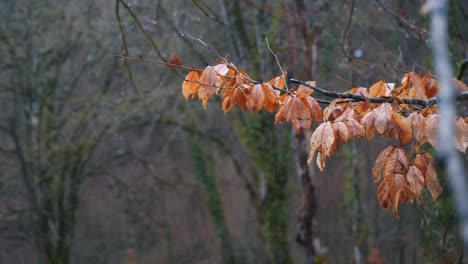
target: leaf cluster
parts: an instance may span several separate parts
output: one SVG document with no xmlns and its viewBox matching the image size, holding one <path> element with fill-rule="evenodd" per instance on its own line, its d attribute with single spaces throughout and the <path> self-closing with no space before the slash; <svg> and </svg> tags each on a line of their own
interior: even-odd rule
<svg viewBox="0 0 468 264">
<path fill-rule="evenodd" d="M 400 146 L 389 146 L 379 154 L 372 172 L 376 182 L 381 182 L 378 191 L 378 201 L 385 210 L 392 207 L 396 217 L 399 218 L 398 207 L 405 202 L 411 203 L 420 197 L 424 186 L 429 190 L 435 201 L 442 191 L 437 178 L 437 171 L 434 159 L 429 153 L 419 151 L 421 145 L 428 143 L 437 150 L 438 146 L 438 132 L 439 116 L 437 106 L 429 104 L 410 104 L 411 100 L 433 100 L 438 93 L 438 80 L 430 73 L 424 76 L 409 72 L 404 75 L 400 86 L 380 80 L 369 88 L 356 87 L 346 92 L 349 98 L 340 98 L 338 93 L 324 91 L 323 95 L 335 97 L 323 110 L 315 97 L 314 91 L 322 91 L 313 81 L 304 82 L 296 87 L 288 87 L 285 80 L 286 72 L 266 82 L 255 81 L 245 72 L 226 60 L 217 65 L 208 66 L 203 70 L 194 69 L 189 72 L 182 85 L 182 92 L 186 99 L 198 97 L 206 108 L 208 100 L 217 94 L 221 96 L 224 113 L 229 112 L 234 106 L 253 112 L 257 112 L 264 108 L 271 113 L 275 113 L 275 124 L 289 121 L 297 134 L 305 130 L 309 130 L 314 122 L 318 124 L 310 139 L 310 150 L 308 165 L 316 156 L 316 164 L 320 170 L 324 171 L 326 158 L 331 157 L 341 144 L 351 140 L 364 137 L 369 140 L 377 135 L 398 141 Z M 456 148 L 464 154 L 468 146 L 468 118 L 458 117 L 456 121 Z M 467 92 L 468 88 L 464 83 L 454 79 L 454 84 L 459 92 Z M 412 147 L 404 148 L 410 142 Z"/>
</svg>

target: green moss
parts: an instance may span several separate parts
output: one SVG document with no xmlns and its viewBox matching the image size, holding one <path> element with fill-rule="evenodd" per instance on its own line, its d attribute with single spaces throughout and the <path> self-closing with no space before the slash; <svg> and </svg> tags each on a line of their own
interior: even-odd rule
<svg viewBox="0 0 468 264">
<path fill-rule="evenodd" d="M 232 247 L 232 243 L 231 236 L 226 223 L 222 199 L 218 189 L 217 177 L 214 173 L 214 161 L 211 155 L 204 150 L 200 144 L 200 140 L 193 135 L 191 139 L 192 147 L 192 160 L 195 168 L 197 179 L 202 187 L 202 193 L 208 208 L 217 233 L 221 241 L 221 247 L 223 263 L 235 263 L 235 259 Z"/>
<path fill-rule="evenodd" d="M 262 206 L 261 210 L 263 222 L 263 233 L 266 243 L 268 253 L 272 263 L 290 263 L 292 262 L 288 244 L 288 216 L 287 211 L 289 204 L 288 198 L 289 194 L 287 187 L 288 175 L 292 163 L 291 156 L 291 140 L 290 132 L 275 128 L 273 124 L 274 120 L 272 116 L 265 112 L 258 114 L 247 114 L 244 116 L 246 125 L 242 126 L 240 121 L 236 122 L 236 126 L 241 135 L 241 139 L 246 146 L 250 157 L 254 161 L 265 177 L 266 189 L 266 194 L 262 201 Z"/>
</svg>

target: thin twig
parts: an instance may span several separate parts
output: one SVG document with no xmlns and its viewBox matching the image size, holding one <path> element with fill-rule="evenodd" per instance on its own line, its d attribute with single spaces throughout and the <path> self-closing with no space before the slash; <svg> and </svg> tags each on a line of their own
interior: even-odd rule
<svg viewBox="0 0 468 264">
<path fill-rule="evenodd" d="M 192 3 L 202 12 L 209 18 L 222 25 L 226 25 L 225 24 L 218 16 L 214 15 L 214 12 L 209 9 L 209 8 L 203 1 L 199 0 L 192 0 Z"/>
<path fill-rule="evenodd" d="M 193 71 L 197 71 L 201 72 L 204 70 L 202 69 L 198 69 L 177 64 L 170 63 L 162 60 L 154 59 L 147 59 L 141 56 L 137 57 L 132 57 L 119 55 L 115 55 L 115 56 L 124 60 L 141 61 L 160 64 L 171 66 L 188 70 Z"/>
<path fill-rule="evenodd" d="M 417 34 L 417 36 L 421 38 L 424 37 L 424 38 L 429 36 L 429 33 L 424 29 L 417 26 L 413 23 L 406 19 L 389 8 L 379 0 L 375 0 L 375 1 L 385 12 L 391 16 L 396 20 L 397 20 L 400 25 L 404 25 L 404 26 L 412 31 Z"/>
<path fill-rule="evenodd" d="M 120 0 L 116 0 L 116 4 L 115 8 L 116 18 L 117 20 L 120 33 L 122 42 L 123 56 L 127 56 L 128 54 L 128 49 L 125 32 L 123 28 L 119 10 L 120 2 Z M 134 81 L 132 70 L 127 60 L 124 60 L 124 66 L 126 67 L 129 78 L 130 83 L 133 89 L 138 96 L 140 94 L 139 93 Z"/>
<path fill-rule="evenodd" d="M 348 48 L 347 38 L 348 34 L 351 24 L 354 12 L 355 2 L 355 0 L 351 0 L 350 10 L 347 22 L 344 30 L 342 33 L 340 46 L 342 50 L 342 52 L 346 57 L 349 60 L 353 59 L 352 58 L 348 52 L 347 48 Z"/>
<path fill-rule="evenodd" d="M 152 38 L 151 37 L 143 27 L 142 25 L 135 14 L 133 12 L 129 6 L 122 0 L 116 0 L 119 1 L 125 7 L 140 30 L 144 35 L 150 42 L 153 48 L 161 59 L 162 60 L 166 61 L 159 48 Z"/>
<path fill-rule="evenodd" d="M 196 38 L 192 36 L 182 32 L 183 31 L 179 31 L 179 33 L 181 37 L 185 37 L 192 40 L 199 42 L 201 44 L 209 50 L 214 54 L 215 54 L 217 58 L 221 60 L 225 60 L 225 58 L 220 55 L 217 51 L 212 48 L 207 44 L 203 41 L 202 42 L 201 37 L 197 38 Z"/>
<path fill-rule="evenodd" d="M 277 65 L 280 70 L 282 74 L 283 77 L 284 75 L 284 71 L 281 65 L 277 56 L 273 50 L 271 48 L 267 37 L 265 37 L 265 42 L 266 40 L 267 47 L 270 52 L 274 57 L 276 61 Z M 287 85 L 286 81 L 285 79 L 285 85 L 288 92 L 289 90 L 289 89 Z"/>
</svg>

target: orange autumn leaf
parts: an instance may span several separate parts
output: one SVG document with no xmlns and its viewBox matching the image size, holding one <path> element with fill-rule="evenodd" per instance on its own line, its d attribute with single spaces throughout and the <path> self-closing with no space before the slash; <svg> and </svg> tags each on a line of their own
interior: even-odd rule
<svg viewBox="0 0 468 264">
<path fill-rule="evenodd" d="M 415 166 L 411 166 L 408 171 L 407 175 L 406 175 L 409 187 L 415 197 L 419 199 L 421 195 L 422 190 L 424 186 L 424 176 L 423 172 Z"/>
<path fill-rule="evenodd" d="M 438 149 L 438 141 L 439 119 L 439 115 L 435 114 L 430 114 L 425 118 L 424 123 L 424 136 L 431 145 L 436 149 Z"/>
<path fill-rule="evenodd" d="M 290 112 L 291 116 L 291 120 L 294 128 L 297 134 L 302 133 L 300 132 L 304 129 L 309 129 L 311 125 L 312 121 L 311 117 L 310 110 L 308 107 L 300 98 L 296 97 L 291 102 Z"/>
<path fill-rule="evenodd" d="M 301 84 L 298 88 L 296 92 L 297 96 L 300 98 L 305 98 L 310 95 L 314 92 L 313 89 L 310 88 Z M 316 82 L 312 81 L 308 81 L 307 83 L 313 86 L 315 86 Z"/>
<path fill-rule="evenodd" d="M 321 122 L 323 118 L 322 109 L 319 104 L 313 97 L 309 96 L 306 97 L 302 99 L 305 104 L 306 104 L 310 111 L 311 117 L 313 120 Z"/>
<path fill-rule="evenodd" d="M 412 85 L 412 86 L 409 91 L 408 96 L 414 98 L 427 99 L 425 88 L 421 77 L 418 75 L 412 72 L 408 74 L 410 74 L 410 78 Z"/>
<path fill-rule="evenodd" d="M 458 117 L 456 121 L 456 140 L 455 145 L 458 150 L 463 153 L 465 153 L 467 148 L 468 148 L 468 126 L 466 122 L 464 121 L 462 117 Z"/>
<path fill-rule="evenodd" d="M 352 107 L 357 114 L 363 115 L 369 111 L 370 109 L 371 104 L 367 99 L 366 101 L 360 102 L 355 102 L 351 103 Z M 368 89 L 363 87 L 355 87 L 348 91 L 348 93 L 350 93 L 362 96 L 366 98 L 367 97 L 369 97 Z"/>
<path fill-rule="evenodd" d="M 401 145 L 403 145 L 410 141 L 412 138 L 412 132 L 411 125 L 410 121 L 399 114 L 393 111 L 392 114 L 392 120 L 395 125 L 394 130 L 395 135 L 399 140 Z"/>
<path fill-rule="evenodd" d="M 388 174 L 382 182 L 379 187 L 377 191 L 377 197 L 379 202 L 384 210 L 388 210 L 392 206 L 393 211 L 396 218 L 399 219 L 398 208 L 400 205 L 407 201 L 411 203 L 413 200 L 412 194 L 407 185 L 405 177 L 401 174 Z"/>
<path fill-rule="evenodd" d="M 222 104 L 222 108 L 225 113 L 229 111 L 236 105 L 242 110 L 246 108 L 247 104 L 247 99 L 250 92 L 249 86 L 248 85 L 244 85 L 242 86 L 230 89 L 231 91 L 229 94 L 224 97 Z"/>
<path fill-rule="evenodd" d="M 281 101 L 280 107 L 277 114 L 275 118 L 275 125 L 279 122 L 284 121 L 288 122 L 291 121 L 295 130 L 299 134 L 302 129 L 309 129 L 312 121 L 309 107 L 302 100 L 296 96 L 292 95 L 288 95 L 282 98 Z"/>
<path fill-rule="evenodd" d="M 373 176 L 376 183 L 390 174 L 401 174 L 405 172 L 408 166 L 409 158 L 406 152 L 402 148 L 398 148 L 393 146 L 389 146 L 379 154 L 379 155 L 372 170 Z"/>
<path fill-rule="evenodd" d="M 416 167 L 423 173 L 424 177 L 425 186 L 430 192 L 434 201 L 438 198 L 442 191 L 442 187 L 439 182 L 437 176 L 437 172 L 434 158 L 428 153 L 421 153 L 416 155 L 413 165 Z"/>
<path fill-rule="evenodd" d="M 365 128 L 354 118 L 356 114 L 356 113 L 353 107 L 349 104 L 348 103 L 345 109 L 347 109 L 342 112 L 340 116 L 334 119 L 335 124 L 336 123 L 343 123 L 347 128 L 347 134 L 348 134 L 347 138 L 354 138 L 363 137 L 365 134 Z"/>
<path fill-rule="evenodd" d="M 333 128 L 331 122 L 326 121 L 320 124 L 315 130 L 312 135 L 310 139 L 311 150 L 309 156 L 308 163 L 309 165 L 311 160 L 317 151 L 322 154 L 317 157 L 317 162 L 320 158 L 322 166 L 319 166 L 319 169 L 323 170 L 325 166 L 324 165 L 324 156 L 331 157 L 333 149 L 332 148 L 334 140 L 334 133 Z"/>
<path fill-rule="evenodd" d="M 223 81 L 221 78 L 214 69 L 213 67 L 209 66 L 207 66 L 203 72 L 199 79 L 200 87 L 198 90 L 198 95 L 199 99 L 203 101 L 203 107 L 206 108 L 207 102 L 218 90 L 220 88 Z"/>
<path fill-rule="evenodd" d="M 294 98 L 288 94 L 284 94 L 280 97 L 279 102 L 279 108 L 277 113 L 275 116 L 275 120 L 274 124 L 276 125 L 278 123 L 284 121 L 289 122 L 291 117 L 290 116 L 289 111 L 291 100 Z"/>
<path fill-rule="evenodd" d="M 188 100 L 190 96 L 194 97 L 198 92 L 200 85 L 198 81 L 199 79 L 199 75 L 197 71 L 190 71 L 186 77 L 182 85 L 182 91 L 184 96 L 186 100 Z"/>
<path fill-rule="evenodd" d="M 459 80 L 455 78 L 453 78 L 452 81 L 454 85 L 456 90 L 460 93 L 464 92 L 468 92 L 468 86 L 466 84 Z"/>
<path fill-rule="evenodd" d="M 375 121 L 374 125 L 376 130 L 379 135 L 389 134 L 393 129 L 392 114 L 393 110 L 390 104 L 388 103 L 382 103 L 379 107 L 373 110 L 374 113 L 375 111 Z"/>
<path fill-rule="evenodd" d="M 266 98 L 265 93 L 265 92 L 262 85 L 261 84 L 257 84 L 252 87 L 249 95 L 247 101 L 247 108 L 248 110 L 257 112 L 261 110 L 264 104 Z"/>
<path fill-rule="evenodd" d="M 278 104 L 279 100 L 280 91 L 274 89 L 270 84 L 265 84 L 265 82 L 262 86 L 263 92 L 264 90 L 265 98 L 264 105 L 265 109 L 271 113 L 273 113 L 276 108 L 277 104 Z"/>
<path fill-rule="evenodd" d="M 267 82 L 268 84 L 272 85 L 277 88 L 282 89 L 285 87 L 285 80 L 287 73 L 288 72 L 284 72 L 281 76 L 276 77 Z"/>
<path fill-rule="evenodd" d="M 369 96 L 372 97 L 382 97 L 387 96 L 387 87 L 385 82 L 381 80 L 381 81 L 378 82 L 372 85 L 369 89 Z"/>
<path fill-rule="evenodd" d="M 438 82 L 433 76 L 431 73 L 428 73 L 427 75 L 422 78 L 422 83 L 424 87 L 426 97 L 428 98 L 432 98 L 436 96 L 438 92 Z"/>
<path fill-rule="evenodd" d="M 350 118 L 346 120 L 345 123 L 348 128 L 349 133 L 351 138 L 365 137 L 365 130 L 364 126 L 360 124 L 357 120 L 353 118 Z"/>
<path fill-rule="evenodd" d="M 380 153 L 372 170 L 375 182 L 382 180 L 377 192 L 377 198 L 383 209 L 387 210 L 392 206 L 393 211 L 396 218 L 399 219 L 398 208 L 402 203 L 407 202 L 412 203 L 414 199 L 414 195 L 410 188 L 404 175 L 408 168 L 409 158 L 406 152 L 401 148 L 390 146 Z"/>
<path fill-rule="evenodd" d="M 395 174 L 392 191 L 394 192 L 393 203 L 393 211 L 395 216 L 399 221 L 400 217 L 398 213 L 398 207 L 402 204 L 406 202 L 411 203 L 413 203 L 414 198 L 412 193 L 408 187 L 407 184 L 405 177 L 401 174 Z"/>
<path fill-rule="evenodd" d="M 230 71 L 229 72 L 229 68 L 227 64 L 222 63 L 217 65 L 216 65 L 211 68 L 219 75 L 222 76 L 227 76 Z"/>
<path fill-rule="evenodd" d="M 425 117 L 421 114 L 416 112 L 411 114 L 406 118 L 411 122 L 412 133 L 414 137 L 421 145 L 427 142 L 424 131 L 424 123 Z"/>
<path fill-rule="evenodd" d="M 291 122 L 296 133 L 300 133 L 304 129 L 309 129 L 311 125 L 313 120 L 322 121 L 322 111 L 317 101 L 309 95 L 311 94 L 310 89 L 304 86 L 304 88 L 299 89 L 288 94 L 284 94 L 280 99 L 280 106 L 278 111 L 275 117 L 275 124 L 282 121 Z"/>
<path fill-rule="evenodd" d="M 341 141 L 342 143 L 346 143 L 349 137 L 349 132 L 348 128 L 344 122 L 335 122 L 331 124 L 334 131 L 335 142 L 336 141 Z"/>
<path fill-rule="evenodd" d="M 376 117 L 375 113 L 374 111 L 370 111 L 363 116 L 360 121 L 365 130 L 365 134 L 368 140 L 372 138 L 376 133 L 376 130 L 374 125 Z"/>
</svg>

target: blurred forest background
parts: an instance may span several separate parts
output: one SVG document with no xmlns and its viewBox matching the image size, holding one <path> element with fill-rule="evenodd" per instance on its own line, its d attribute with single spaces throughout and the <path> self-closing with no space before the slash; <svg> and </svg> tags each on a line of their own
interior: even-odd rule
<svg viewBox="0 0 468 264">
<path fill-rule="evenodd" d="M 202 67 L 218 63 L 211 51 L 195 40 L 181 36 L 181 32 L 202 40 L 259 81 L 281 75 L 275 59 L 267 48 L 265 38 L 291 76 L 303 80 L 316 80 L 321 87 L 336 91 L 344 91 L 356 86 L 368 87 L 379 80 L 399 83 L 406 70 L 424 74 L 433 70 L 428 30 L 429 18 L 419 13 L 424 0 L 375 0 L 371 1 L 299 0 L 80 0 L 1 0 L 0 8 L 0 263 L 313 263 L 462 263 L 468 252 L 461 251 L 452 204 L 447 186 L 435 204 L 426 190 L 422 201 L 402 206 L 399 221 L 389 212 L 384 212 L 378 203 L 371 171 L 375 158 L 388 142 L 384 139 L 346 144 L 329 162 L 326 171 L 321 173 L 313 166 L 304 169 L 305 136 L 294 136 L 289 125 L 273 126 L 274 117 L 266 112 L 252 114 L 236 110 L 224 115 L 219 102 L 210 102 L 205 110 L 198 101 L 186 102 L 181 93 L 181 85 L 187 71 L 170 69 L 164 64 L 122 59 L 116 55 L 167 61 L 177 55 L 189 67 Z M 467 1 L 450 1 L 450 46 L 453 66 L 468 56 Z M 441 182 L 446 185 L 446 176 L 439 175 Z"/>
</svg>

